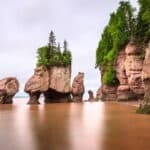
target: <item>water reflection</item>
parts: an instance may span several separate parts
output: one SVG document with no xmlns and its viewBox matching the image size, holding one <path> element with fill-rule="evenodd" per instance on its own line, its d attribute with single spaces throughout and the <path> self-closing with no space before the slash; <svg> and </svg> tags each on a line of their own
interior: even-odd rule
<svg viewBox="0 0 150 150">
<path fill-rule="evenodd" d="M 15 101 L 14 105 L 0 105 L 0 150 L 127 150 L 148 150 L 150 146 L 150 142 L 148 142 L 150 138 L 150 134 L 147 133 L 150 129 L 150 116 L 144 115 L 138 115 L 134 113 L 137 108 L 121 104 L 113 103 L 104 103 L 100 102 L 88 103 L 53 104 L 43 105 L 45 104 L 29 106 L 31 105 L 26 105 L 26 101 Z"/>
<path fill-rule="evenodd" d="M 95 102 L 97 103 L 92 103 L 76 104 L 72 104 L 70 108 L 70 112 L 71 116 L 69 120 L 70 122 L 69 131 L 70 129 L 70 136 L 71 150 L 85 149 L 88 150 L 98 150 L 102 149 L 102 145 L 103 129 L 103 119 L 104 115 L 103 111 L 104 107 L 104 104 L 100 102 Z"/>
</svg>

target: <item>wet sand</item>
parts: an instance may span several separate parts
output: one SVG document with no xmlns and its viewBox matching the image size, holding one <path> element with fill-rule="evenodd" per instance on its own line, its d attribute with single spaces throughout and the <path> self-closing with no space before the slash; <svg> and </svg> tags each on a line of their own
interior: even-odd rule
<svg viewBox="0 0 150 150">
<path fill-rule="evenodd" d="M 15 101 L 15 104 L 11 105 L 0 105 L 0 150 L 150 150 L 150 116 L 146 115 L 140 115 L 135 113 L 136 107 L 122 104 L 114 103 L 93 102 L 93 103 L 86 102 L 82 104 L 81 103 L 59 104 L 38 105 L 33 106 L 25 105 L 25 101 Z"/>
</svg>

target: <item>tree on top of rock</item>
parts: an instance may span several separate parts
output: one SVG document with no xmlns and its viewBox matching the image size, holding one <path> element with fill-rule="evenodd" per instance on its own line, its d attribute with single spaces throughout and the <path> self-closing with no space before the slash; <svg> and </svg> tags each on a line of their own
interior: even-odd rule
<svg viewBox="0 0 150 150">
<path fill-rule="evenodd" d="M 104 72 L 104 76 L 102 79 L 102 81 L 108 85 L 112 85 L 116 83 L 117 83 L 115 75 L 114 66 L 116 58 L 118 51 L 122 49 L 128 43 L 135 33 L 135 18 L 133 14 L 134 10 L 130 4 L 131 3 L 127 2 L 121 1 L 117 10 L 117 11 L 112 13 L 110 17 L 110 19 L 107 26 L 106 26 L 99 42 L 98 47 L 96 51 L 96 67 L 101 66 L 105 70 Z M 111 65 L 111 69 L 110 67 Z"/>
<path fill-rule="evenodd" d="M 56 47 L 56 39 L 53 31 L 51 31 L 49 37 L 49 41 L 48 46 L 45 46 L 38 49 L 37 54 L 38 52 L 37 61 L 37 66 L 44 65 L 48 67 L 55 66 L 64 66 L 71 65 L 72 59 L 71 53 L 68 49 L 68 46 L 67 41 L 64 41 L 64 50 L 65 51 L 61 52 L 61 47 L 59 43 L 58 44 Z"/>
<path fill-rule="evenodd" d="M 138 0 L 140 7 L 137 19 L 137 37 L 138 41 L 136 42 L 139 42 L 141 44 L 148 43 L 150 39 L 150 0 Z"/>
<path fill-rule="evenodd" d="M 49 47 L 53 47 L 52 48 L 56 47 L 56 39 L 53 31 L 50 32 L 49 41 Z"/>
</svg>

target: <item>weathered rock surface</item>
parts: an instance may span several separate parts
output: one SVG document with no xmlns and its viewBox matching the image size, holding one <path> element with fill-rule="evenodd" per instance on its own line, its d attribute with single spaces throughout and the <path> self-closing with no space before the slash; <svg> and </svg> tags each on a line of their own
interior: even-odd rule
<svg viewBox="0 0 150 150">
<path fill-rule="evenodd" d="M 116 86 L 111 86 L 103 85 L 101 89 L 101 99 L 104 101 L 109 101 L 116 100 L 117 96 L 116 98 L 116 89 L 117 91 Z"/>
<path fill-rule="evenodd" d="M 131 100 L 142 100 L 144 96 L 144 84 L 142 78 L 143 60 L 141 57 L 141 52 L 142 50 L 137 47 L 134 43 L 130 42 L 126 47 L 126 48 L 121 50 L 118 54 L 116 59 L 116 63 L 115 66 L 113 66 L 116 72 L 116 78 L 117 78 L 119 82 L 118 85 L 114 85 L 113 87 L 109 86 L 107 86 L 102 83 L 102 87 L 98 90 L 97 95 L 97 97 L 101 97 L 101 99 L 106 100 L 116 100 L 120 101 Z M 103 77 L 103 73 L 104 71 L 101 67 L 101 74 Z"/>
<path fill-rule="evenodd" d="M 19 88 L 19 83 L 17 79 L 13 77 L 10 77 L 0 80 L 0 103 L 3 104 L 10 104 L 14 101 L 12 100 L 16 93 L 18 92 Z"/>
<path fill-rule="evenodd" d="M 69 93 L 71 89 L 70 84 L 71 80 L 70 82 L 71 76 L 70 67 L 52 67 L 50 70 L 50 81 L 49 88 L 50 88 L 57 91 L 58 92 L 65 93 Z"/>
<path fill-rule="evenodd" d="M 94 95 L 92 90 L 89 90 L 88 93 L 89 96 L 88 101 L 95 101 Z"/>
<path fill-rule="evenodd" d="M 70 66 L 66 67 L 61 67 L 63 66 L 57 67 L 56 66 L 49 68 L 44 67 L 46 66 L 41 66 L 37 68 L 36 67 L 34 74 L 28 81 L 25 86 L 25 92 L 29 93 L 30 99 L 28 103 L 29 104 L 39 104 L 39 100 L 38 102 L 41 93 L 43 93 L 45 98 L 45 102 L 47 103 L 52 102 L 66 102 L 70 100 L 70 93 L 71 89 L 70 84 L 71 74 L 71 70 Z"/>
<path fill-rule="evenodd" d="M 139 113 L 150 114 L 150 44 L 149 42 L 148 48 L 146 50 L 146 54 L 143 66 L 142 76 L 143 78 L 145 91 L 144 100 L 143 105 L 142 103 L 137 111 Z"/>
<path fill-rule="evenodd" d="M 29 93 L 42 92 L 47 91 L 49 87 L 49 73 L 48 69 L 44 66 L 39 66 L 41 67 L 36 68 L 34 72 L 34 74 L 27 82 L 25 86 L 25 92 Z"/>
<path fill-rule="evenodd" d="M 74 79 L 72 85 L 71 93 L 72 93 L 74 103 L 75 102 L 81 102 L 83 100 L 84 88 L 84 73 L 79 72 L 78 74 Z"/>
</svg>

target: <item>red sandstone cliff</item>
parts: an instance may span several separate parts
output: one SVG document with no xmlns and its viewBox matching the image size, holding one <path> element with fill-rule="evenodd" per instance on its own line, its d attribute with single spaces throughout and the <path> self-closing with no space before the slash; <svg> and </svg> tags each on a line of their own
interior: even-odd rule
<svg viewBox="0 0 150 150">
<path fill-rule="evenodd" d="M 142 54 L 141 55 L 142 50 L 138 48 L 135 44 L 130 42 L 126 47 L 119 52 L 117 56 L 115 65 L 113 66 L 116 72 L 116 78 L 118 79 L 119 83 L 116 85 L 112 86 L 104 85 L 104 83 L 102 83 L 102 85 L 97 92 L 97 97 L 105 101 L 108 100 L 116 100 L 120 101 L 133 100 L 139 100 L 143 99 L 144 95 L 144 84 L 142 79 L 143 59 L 141 56 Z M 102 73 L 101 73 L 102 75 L 104 74 Z"/>
</svg>

